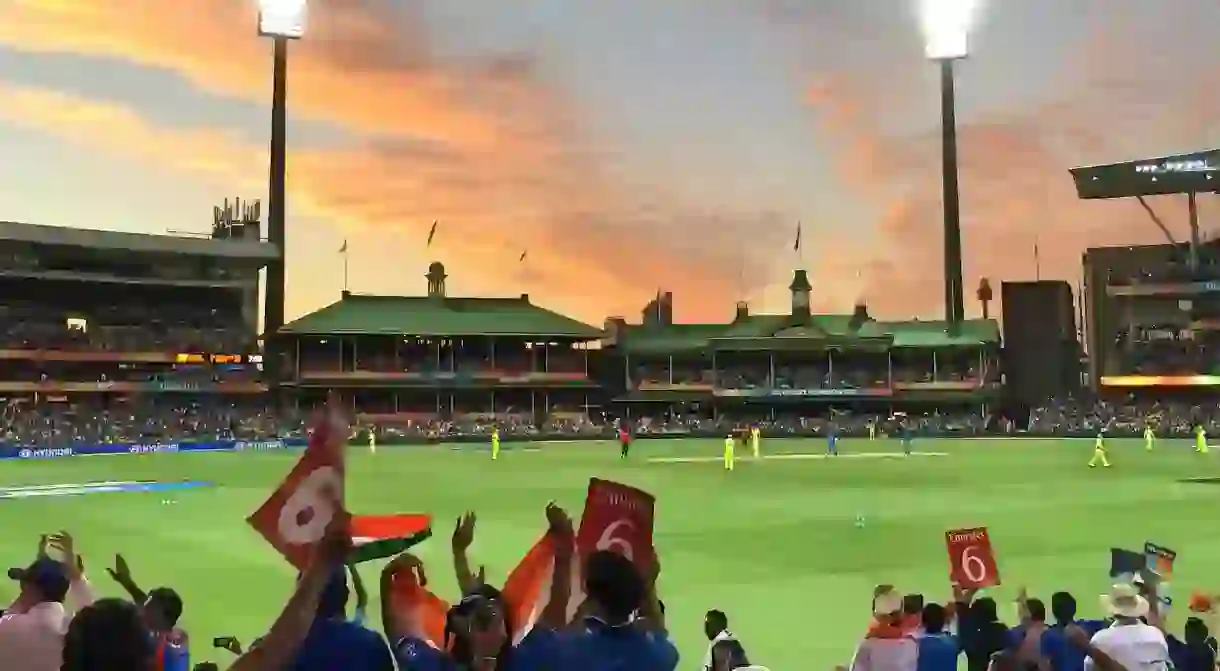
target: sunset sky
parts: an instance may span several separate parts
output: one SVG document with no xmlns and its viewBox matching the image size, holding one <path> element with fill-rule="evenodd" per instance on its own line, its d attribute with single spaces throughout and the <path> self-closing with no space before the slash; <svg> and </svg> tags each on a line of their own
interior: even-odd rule
<svg viewBox="0 0 1220 671">
<path fill-rule="evenodd" d="M 758 310 L 785 308 L 787 282 L 796 263 L 811 270 L 817 309 L 844 312 L 862 297 L 876 316 L 938 318 L 942 309 L 937 77 L 924 57 L 915 0 L 312 0 L 307 39 L 292 45 L 289 81 L 289 317 L 336 300 L 342 283 L 341 244 L 348 239 L 351 289 L 369 293 L 418 295 L 429 260 L 447 264 L 452 295 L 513 295 L 528 291 L 536 302 L 598 325 L 607 314 L 633 316 L 658 289 L 674 291 L 678 319 L 730 319 L 734 301 L 744 297 Z M 207 231 L 213 206 L 227 197 L 265 198 L 272 46 L 255 35 L 255 0 L 0 0 L 0 220 L 142 232 Z M 1078 281 L 1081 251 L 1088 245 L 1157 242 L 1160 234 L 1135 202 L 1078 202 L 1067 168 L 1220 146 L 1220 68 L 1215 64 L 1220 5 L 1214 0 L 987 0 L 958 79 L 966 286 L 971 296 L 978 279 L 1033 279 L 1037 243 L 1042 277 Z M 1184 206 L 1169 197 L 1152 202 L 1181 239 L 1185 237 Z M 1201 200 L 1204 228 L 1220 230 L 1220 198 Z M 791 250 L 798 219 L 803 223 L 803 254 Z M 441 223 L 432 248 L 423 244 L 433 219 Z"/>
</svg>

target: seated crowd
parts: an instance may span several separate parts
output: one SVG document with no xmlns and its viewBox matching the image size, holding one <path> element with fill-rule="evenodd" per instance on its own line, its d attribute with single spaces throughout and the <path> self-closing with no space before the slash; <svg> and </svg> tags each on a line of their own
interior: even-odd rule
<svg viewBox="0 0 1220 671">
<path fill-rule="evenodd" d="M 1220 433 L 1220 408 L 1204 399 L 1148 399 L 1134 395 L 1115 399 L 1094 398 L 1090 399 L 1061 398 L 1049 401 L 1031 412 L 1028 431 L 1046 434 L 1093 434 L 1103 430 L 1115 433 L 1139 434 L 1147 426 L 1151 426 L 1158 435 L 1186 435 L 1201 425 L 1208 434 Z"/>
<path fill-rule="evenodd" d="M 176 396 L 149 394 L 107 404 L 84 402 L 13 402 L 5 407 L 0 432 L 0 445 L 34 446 L 48 448 L 106 444 L 176 442 L 186 440 L 209 442 L 224 440 L 263 440 L 276 437 L 288 438 L 305 436 L 305 426 L 300 416 L 293 413 L 272 412 L 262 401 L 238 402 L 205 397 L 185 401 Z"/>
<path fill-rule="evenodd" d="M 703 385 L 735 390 L 850 389 L 884 388 L 892 384 L 943 382 L 960 382 L 974 380 L 998 381 L 998 365 L 980 369 L 977 360 L 947 357 L 935 364 L 931 361 L 888 360 L 885 356 L 852 355 L 828 361 L 824 357 L 810 360 L 782 360 L 776 362 L 773 369 L 768 362 L 750 361 L 718 361 L 715 369 L 706 363 L 672 362 L 635 363 L 631 377 L 631 386 Z"/>
<path fill-rule="evenodd" d="M 220 312 L 207 308 L 195 308 L 188 302 L 172 306 L 158 305 L 155 310 L 142 305 L 116 305 L 99 308 L 88 323 L 69 320 L 70 313 L 48 311 L 45 305 L 7 301 L 0 309 L 0 348 L 19 349 L 51 349 L 77 351 L 164 352 L 245 354 L 255 351 L 250 329 L 242 329 L 240 315 Z"/>
</svg>

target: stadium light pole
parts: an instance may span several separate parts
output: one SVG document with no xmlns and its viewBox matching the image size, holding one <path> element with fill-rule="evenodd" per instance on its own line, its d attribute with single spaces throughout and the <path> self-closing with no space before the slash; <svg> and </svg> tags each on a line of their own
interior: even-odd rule
<svg viewBox="0 0 1220 671">
<path fill-rule="evenodd" d="M 921 0 L 921 15 L 926 42 L 926 56 L 938 64 L 940 73 L 942 143 L 942 189 L 944 220 L 944 262 L 945 320 L 955 326 L 964 319 L 964 299 L 962 273 L 962 252 L 955 93 L 955 63 L 968 55 L 968 33 L 977 8 L 977 0 Z"/>
<path fill-rule="evenodd" d="M 264 333 L 268 335 L 264 340 L 264 371 L 271 388 L 278 389 L 281 380 L 282 358 L 273 344 L 274 336 L 284 324 L 285 304 L 285 270 L 286 248 L 285 218 L 287 70 L 288 42 L 303 37 L 307 8 L 306 0 L 259 0 L 259 36 L 273 38 L 273 77 L 269 175 L 268 240 L 276 249 L 276 260 L 268 266 L 264 313 Z"/>
</svg>

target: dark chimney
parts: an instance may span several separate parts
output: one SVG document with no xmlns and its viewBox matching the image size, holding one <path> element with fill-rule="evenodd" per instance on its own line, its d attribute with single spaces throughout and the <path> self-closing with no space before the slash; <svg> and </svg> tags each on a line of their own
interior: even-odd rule
<svg viewBox="0 0 1220 671">
<path fill-rule="evenodd" d="M 855 308 L 850 321 L 849 326 L 852 331 L 857 331 L 872 319 L 868 312 L 867 306 L 862 302 L 856 304 Z"/>
<path fill-rule="evenodd" d="M 740 301 L 736 303 L 735 322 L 743 321 L 749 318 L 749 311 L 748 304 L 744 301 Z"/>
</svg>

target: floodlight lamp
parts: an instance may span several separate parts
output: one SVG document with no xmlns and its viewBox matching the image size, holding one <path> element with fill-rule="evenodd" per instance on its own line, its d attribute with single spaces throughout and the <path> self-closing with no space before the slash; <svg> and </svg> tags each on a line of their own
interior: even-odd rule
<svg viewBox="0 0 1220 671">
<path fill-rule="evenodd" d="M 259 35 L 264 36 L 292 39 L 299 39 L 304 35 L 307 13 L 307 0 L 259 0 Z"/>
<path fill-rule="evenodd" d="M 921 0 L 920 7 L 921 21 L 925 39 L 927 57 L 934 60 L 948 60 L 965 58 L 968 53 L 968 36 L 977 14 L 979 0 Z"/>
</svg>

